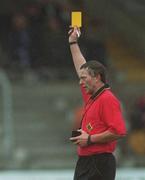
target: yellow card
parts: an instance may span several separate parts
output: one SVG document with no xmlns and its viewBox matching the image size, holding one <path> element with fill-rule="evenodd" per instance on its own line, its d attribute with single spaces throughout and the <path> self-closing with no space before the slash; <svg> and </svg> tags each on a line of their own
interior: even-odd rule
<svg viewBox="0 0 145 180">
<path fill-rule="evenodd" d="M 71 25 L 72 27 L 76 26 L 80 28 L 81 26 L 82 28 L 82 12 L 76 11 L 78 12 L 72 12 L 71 21 Z"/>
</svg>

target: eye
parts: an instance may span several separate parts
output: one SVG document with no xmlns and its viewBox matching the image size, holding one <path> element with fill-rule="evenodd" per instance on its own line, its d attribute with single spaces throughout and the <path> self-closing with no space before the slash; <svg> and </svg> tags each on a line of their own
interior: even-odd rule
<svg viewBox="0 0 145 180">
<path fill-rule="evenodd" d="M 80 77 L 80 80 L 84 80 L 86 78 L 84 77 Z"/>
</svg>

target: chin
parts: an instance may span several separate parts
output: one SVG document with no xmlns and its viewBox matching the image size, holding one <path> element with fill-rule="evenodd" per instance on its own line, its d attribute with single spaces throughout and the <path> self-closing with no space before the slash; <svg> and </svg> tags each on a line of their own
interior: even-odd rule
<svg viewBox="0 0 145 180">
<path fill-rule="evenodd" d="M 94 94 L 93 93 L 91 90 L 92 89 L 86 88 L 85 89 L 86 93 L 90 95 Z"/>
<path fill-rule="evenodd" d="M 90 90 L 86 90 L 86 93 L 90 95 L 92 95 L 92 92 Z"/>
</svg>

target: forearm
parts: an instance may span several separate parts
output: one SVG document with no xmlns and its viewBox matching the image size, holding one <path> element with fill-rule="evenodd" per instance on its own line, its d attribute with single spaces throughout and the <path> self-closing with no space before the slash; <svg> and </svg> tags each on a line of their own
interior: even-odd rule
<svg viewBox="0 0 145 180">
<path fill-rule="evenodd" d="M 72 56 L 73 61 L 76 71 L 79 77 L 79 75 L 81 64 L 82 66 L 85 62 L 86 64 L 86 61 L 82 53 L 78 44 L 79 43 L 77 43 L 81 33 L 79 28 L 75 27 L 71 29 L 70 28 L 69 35 L 69 40 L 70 48 Z"/>
<path fill-rule="evenodd" d="M 79 76 L 79 72 L 81 65 L 85 63 L 86 61 L 83 55 L 82 54 L 78 44 L 77 43 L 75 44 L 70 45 L 70 49 L 71 51 L 73 62 L 77 73 Z"/>
<path fill-rule="evenodd" d="M 91 142 L 93 143 L 97 143 L 95 144 L 99 143 L 98 144 L 111 142 L 112 141 L 117 140 L 123 137 L 123 136 L 111 133 L 110 131 L 106 131 L 98 134 L 91 135 Z"/>
</svg>

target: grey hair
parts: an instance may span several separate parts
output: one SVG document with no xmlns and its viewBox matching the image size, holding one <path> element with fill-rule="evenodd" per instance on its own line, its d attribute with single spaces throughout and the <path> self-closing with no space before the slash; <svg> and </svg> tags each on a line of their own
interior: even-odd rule
<svg viewBox="0 0 145 180">
<path fill-rule="evenodd" d="M 104 65 L 97 61 L 93 60 L 89 61 L 84 64 L 79 68 L 82 69 L 88 69 L 88 73 L 93 77 L 98 76 L 96 75 L 100 74 L 101 80 L 103 83 L 106 83 L 106 69 Z"/>
</svg>

